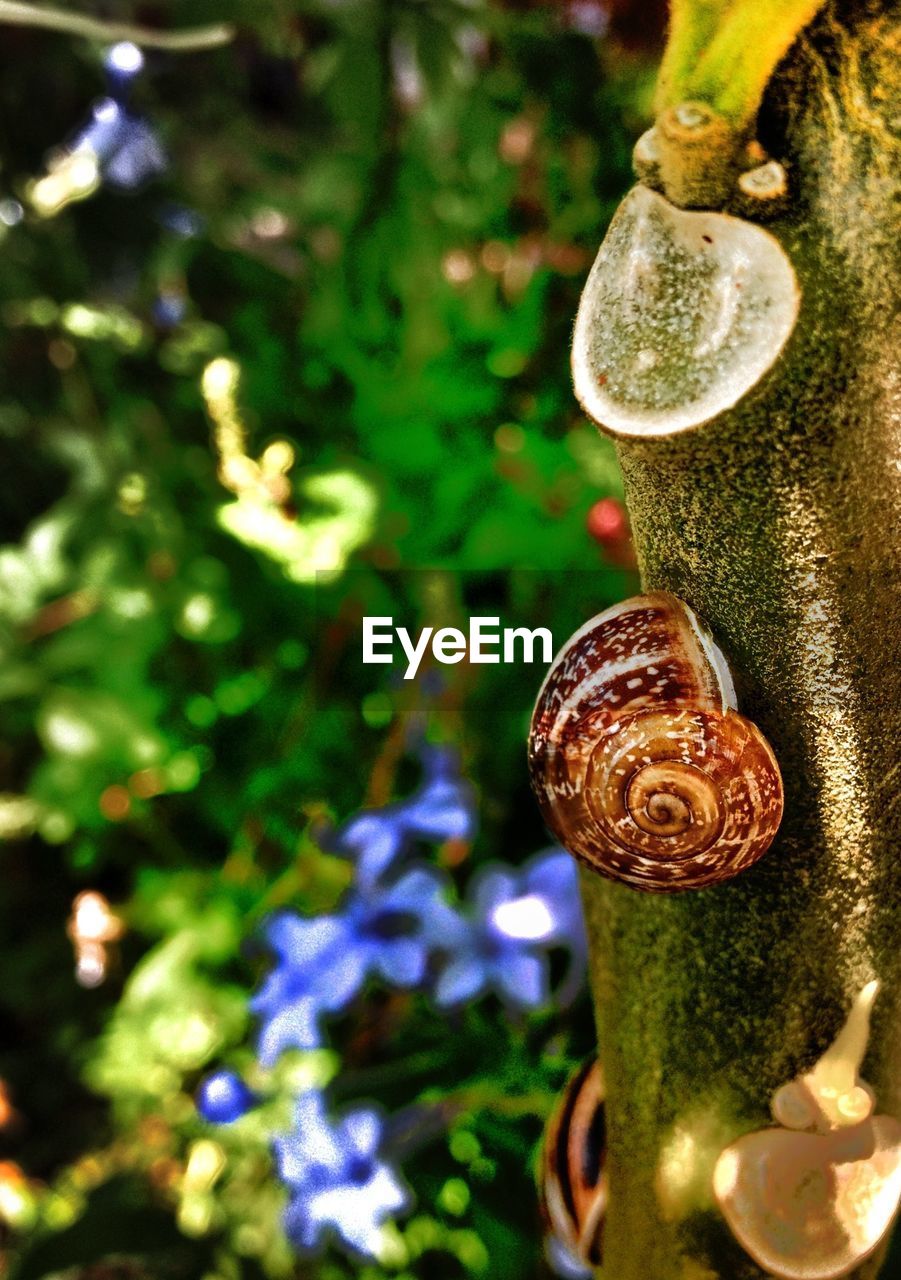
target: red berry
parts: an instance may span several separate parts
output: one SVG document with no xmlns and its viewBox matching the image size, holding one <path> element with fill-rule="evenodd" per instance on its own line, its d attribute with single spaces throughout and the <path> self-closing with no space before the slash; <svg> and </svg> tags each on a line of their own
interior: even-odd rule
<svg viewBox="0 0 901 1280">
<path fill-rule="evenodd" d="M 619 499 L 610 497 L 597 500 L 589 510 L 586 520 L 587 533 L 602 549 L 608 561 L 623 568 L 635 568 L 636 564 L 629 520 L 625 507 Z"/>
<path fill-rule="evenodd" d="M 588 534 L 603 547 L 613 543 L 619 543 L 630 536 L 628 516 L 622 503 L 617 498 L 607 497 L 595 502 L 588 512 L 586 523 Z"/>
</svg>

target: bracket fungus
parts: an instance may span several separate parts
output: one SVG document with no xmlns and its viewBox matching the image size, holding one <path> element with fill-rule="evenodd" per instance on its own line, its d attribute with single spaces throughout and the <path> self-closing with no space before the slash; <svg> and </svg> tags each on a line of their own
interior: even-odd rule
<svg viewBox="0 0 901 1280">
<path fill-rule="evenodd" d="M 847 1275 L 879 1247 L 889 1230 L 901 1199 L 901 1123 L 891 1116 L 874 1114 L 874 1092 L 857 1076 L 869 1036 L 869 1014 L 879 986 L 873 981 L 858 994 L 841 1034 L 811 1070 L 777 1090 L 770 1105 L 777 1126 L 746 1134 L 722 1150 L 713 1174 L 714 1196 L 733 1234 L 754 1261 L 778 1280 L 834 1280 Z"/>
<path fill-rule="evenodd" d="M 774 364 L 795 326 L 801 298 L 793 267 L 777 239 L 757 225 L 721 212 L 681 210 L 641 183 L 630 191 L 614 218 L 584 288 L 575 325 L 572 364 L 575 392 L 586 413 L 606 431 L 621 437 L 661 438 L 698 426 L 734 405 Z"/>
</svg>

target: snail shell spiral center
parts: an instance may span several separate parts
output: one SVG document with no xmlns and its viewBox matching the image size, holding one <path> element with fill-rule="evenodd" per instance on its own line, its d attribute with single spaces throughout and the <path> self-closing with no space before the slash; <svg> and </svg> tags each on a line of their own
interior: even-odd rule
<svg viewBox="0 0 901 1280">
<path fill-rule="evenodd" d="M 667 793 L 653 793 L 635 804 L 634 791 L 639 788 L 630 787 L 627 799 L 631 815 L 639 826 L 662 835 L 679 834 L 689 826 L 692 820 L 690 808 L 681 797 Z"/>
<path fill-rule="evenodd" d="M 703 843 L 708 843 L 718 835 L 722 822 L 717 790 L 708 777 L 696 766 L 675 760 L 665 760 L 646 765 L 636 770 L 628 783 L 625 795 L 626 807 L 634 823 L 644 831 L 657 837 L 682 836 L 693 826 L 704 832 Z"/>
<path fill-rule="evenodd" d="M 651 861 L 677 862 L 708 850 L 722 833 L 726 815 L 721 781 L 686 756 L 705 759 L 704 742 L 708 725 L 703 717 L 687 712 L 665 717 L 652 712 L 642 713 L 617 727 L 617 732 L 602 736 L 591 755 L 585 779 L 585 801 L 600 830 L 623 848 L 638 850 Z"/>
</svg>

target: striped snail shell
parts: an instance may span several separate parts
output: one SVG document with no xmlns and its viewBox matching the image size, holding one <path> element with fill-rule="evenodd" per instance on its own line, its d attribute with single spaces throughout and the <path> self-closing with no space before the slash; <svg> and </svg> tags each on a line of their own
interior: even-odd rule
<svg viewBox="0 0 901 1280">
<path fill-rule="evenodd" d="M 660 592 L 633 598 L 593 618 L 568 641 L 553 662 L 533 711 L 529 748 L 531 781 L 547 825 L 574 856 L 605 876 L 653 893 L 702 888 L 730 878 L 756 862 L 770 846 L 782 818 L 783 798 L 781 775 L 771 747 L 756 726 L 737 712 L 733 684 L 725 659 L 689 608 L 675 596 Z"/>
<path fill-rule="evenodd" d="M 541 1149 L 539 1184 L 542 1212 L 548 1231 L 576 1261 L 591 1267 L 600 1265 L 603 1223 L 608 1197 L 603 1076 L 599 1063 L 593 1058 L 581 1066 L 570 1079 L 547 1125 Z"/>
</svg>

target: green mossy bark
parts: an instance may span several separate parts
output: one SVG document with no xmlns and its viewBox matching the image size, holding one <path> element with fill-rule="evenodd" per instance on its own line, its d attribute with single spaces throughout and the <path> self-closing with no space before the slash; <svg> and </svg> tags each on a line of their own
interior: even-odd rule
<svg viewBox="0 0 901 1280">
<path fill-rule="evenodd" d="M 785 819 L 777 842 L 758 866 L 721 888 L 666 897 L 643 895 L 584 872 L 601 1054 L 607 1079 L 611 1204 L 605 1232 L 605 1275 L 623 1280 L 745 1280 L 765 1275 L 736 1243 L 711 1198 L 710 1177 L 718 1151 L 737 1134 L 770 1124 L 769 1101 L 774 1089 L 811 1065 L 837 1034 L 856 993 L 874 976 L 882 980 L 863 1077 L 876 1089 L 877 1111 L 901 1117 L 901 391 L 898 377 L 899 149 L 890 123 L 899 116 L 899 5 L 835 0 L 795 45 L 770 87 L 761 123 L 772 153 L 787 158 L 796 195 L 792 216 L 771 226 L 794 262 L 803 293 L 800 322 L 778 364 L 734 410 L 695 431 L 665 440 L 621 444 L 619 450 L 645 585 L 671 590 L 692 604 L 711 629 L 733 665 L 741 709 L 761 726 L 776 750 L 786 781 Z M 875 1256 L 847 1274 L 874 1280 L 881 1261 Z"/>
</svg>

